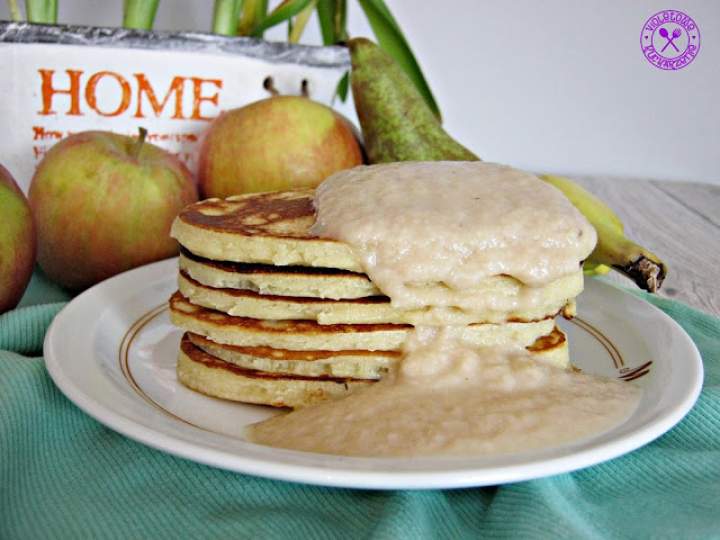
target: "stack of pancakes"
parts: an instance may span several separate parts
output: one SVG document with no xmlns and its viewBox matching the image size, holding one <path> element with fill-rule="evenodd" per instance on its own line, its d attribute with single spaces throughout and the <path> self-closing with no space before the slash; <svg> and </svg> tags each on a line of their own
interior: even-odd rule
<svg viewBox="0 0 720 540">
<path fill-rule="evenodd" d="M 396 309 L 363 272 L 360 262 L 347 244 L 312 236 L 309 231 L 315 219 L 312 190 L 241 195 L 222 200 L 212 198 L 186 207 L 173 223 L 172 234 L 182 246 L 179 262 L 179 289 L 170 299 L 171 320 L 185 331 L 181 342 L 177 371 L 179 380 L 188 387 L 211 396 L 244 402 L 296 408 L 345 395 L 359 387 L 374 383 L 397 367 L 403 342 L 415 324 L 426 324 L 427 311 Z M 575 298 L 582 289 L 582 271 L 547 286 L 531 310 L 490 310 L 471 314 L 459 309 L 452 310 L 453 324 L 464 324 L 463 339 L 469 344 L 484 346 L 511 344 L 526 347 L 535 357 L 562 367 L 569 365 L 565 335 L 555 325 L 556 315 L 573 316 Z M 512 278 L 500 275 L 487 279 L 487 291 L 510 297 L 522 295 L 525 285 Z"/>
</svg>

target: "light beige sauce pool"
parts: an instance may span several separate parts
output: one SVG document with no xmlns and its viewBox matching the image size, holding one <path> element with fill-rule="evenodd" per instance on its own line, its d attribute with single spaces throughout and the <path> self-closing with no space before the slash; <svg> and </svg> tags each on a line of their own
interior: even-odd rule
<svg viewBox="0 0 720 540">
<path fill-rule="evenodd" d="M 473 456 L 513 453 L 559 445 L 605 431 L 618 424 L 634 410 L 640 397 L 640 389 L 630 384 L 553 367 L 534 360 L 524 350 L 489 348 L 472 350 L 462 345 L 448 331 L 420 329 L 407 346 L 407 354 L 395 379 L 383 381 L 340 400 L 324 403 L 270 419 L 251 427 L 249 434 L 252 441 L 272 446 L 305 451 L 354 456 L 419 456 L 440 455 Z"/>
</svg>

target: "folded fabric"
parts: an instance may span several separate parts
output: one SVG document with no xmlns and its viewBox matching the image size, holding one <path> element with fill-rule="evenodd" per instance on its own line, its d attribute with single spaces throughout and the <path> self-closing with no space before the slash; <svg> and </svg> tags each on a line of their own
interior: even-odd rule
<svg viewBox="0 0 720 540">
<path fill-rule="evenodd" d="M 63 396 L 49 378 L 41 356 L 27 357 L 20 354 L 41 354 L 44 331 L 63 303 L 26 306 L 0 316 L 0 367 L 0 539 L 57 538 L 339 538 L 617 538 L 708 538 L 720 533 L 720 320 L 670 300 L 642 295 L 680 323 L 699 346 L 705 366 L 705 385 L 697 405 L 678 426 L 651 444 L 621 458 L 574 473 L 499 487 L 440 491 L 366 491 L 315 487 L 269 480 L 219 470 L 167 455 L 129 440 L 89 418 Z M 63 296 L 55 291 L 53 300 Z"/>
</svg>

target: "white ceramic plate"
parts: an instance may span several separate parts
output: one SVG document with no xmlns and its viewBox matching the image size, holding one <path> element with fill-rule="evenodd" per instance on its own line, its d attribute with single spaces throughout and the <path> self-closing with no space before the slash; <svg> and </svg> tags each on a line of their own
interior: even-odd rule
<svg viewBox="0 0 720 540">
<path fill-rule="evenodd" d="M 166 301 L 176 286 L 177 260 L 171 259 L 146 266 L 109 279 L 75 298 L 55 319 L 46 336 L 44 349 L 47 368 L 58 387 L 82 410 L 118 432 L 157 449 L 220 468 L 277 479 L 331 486 L 384 489 L 417 488 L 446 488 L 489 485 L 519 481 L 575 470 L 605 461 L 631 451 L 655 439 L 680 421 L 696 401 L 702 382 L 702 363 L 695 345 L 679 325 L 655 307 L 602 281 L 587 280 L 586 290 L 578 300 L 579 315 L 574 321 L 561 323 L 569 336 L 572 361 L 588 372 L 625 379 L 643 388 L 643 397 L 634 415 L 614 429 L 595 437 L 553 449 L 489 458 L 427 458 L 401 459 L 350 458 L 269 448 L 244 441 L 242 435 L 243 427 L 277 413 L 269 408 L 228 402 L 203 396 L 180 385 L 175 377 L 175 361 L 181 332 L 169 323 Z"/>
</svg>

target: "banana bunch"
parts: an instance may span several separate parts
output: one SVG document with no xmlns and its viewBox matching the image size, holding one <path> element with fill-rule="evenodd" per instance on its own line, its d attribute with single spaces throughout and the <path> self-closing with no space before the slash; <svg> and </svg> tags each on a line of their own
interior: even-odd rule
<svg viewBox="0 0 720 540">
<path fill-rule="evenodd" d="M 371 163 L 402 161 L 466 160 L 480 160 L 477 156 L 452 138 L 443 128 L 403 70 L 387 53 L 366 38 L 355 38 L 348 41 L 352 65 L 351 79 L 354 102 L 361 125 L 366 153 Z M 667 272 L 667 266 L 655 255 L 625 236 L 623 224 L 616 214 L 595 196 L 567 178 L 545 175 L 542 179 L 559 189 L 585 216 L 598 232 L 598 244 L 584 265 L 585 274 L 604 274 L 615 268 L 629 277 L 641 288 L 654 293 L 659 289 Z"/>
</svg>

